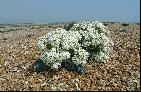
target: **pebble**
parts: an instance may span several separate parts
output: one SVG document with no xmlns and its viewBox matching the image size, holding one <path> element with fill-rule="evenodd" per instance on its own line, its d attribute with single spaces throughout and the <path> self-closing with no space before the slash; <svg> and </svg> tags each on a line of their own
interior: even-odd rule
<svg viewBox="0 0 141 92">
<path fill-rule="evenodd" d="M 75 82 L 79 82 L 79 79 L 78 78 L 74 79 L 77 81 Z"/>
<path fill-rule="evenodd" d="M 76 81 L 75 85 L 77 89 L 78 87 L 78 83 Z"/>
<path fill-rule="evenodd" d="M 7 79 L 1 78 L 0 79 L 1 82 L 6 80 Z"/>
<path fill-rule="evenodd" d="M 126 69 L 130 71 L 132 67 L 132 65 L 130 64 L 126 66 L 128 68 Z"/>
<path fill-rule="evenodd" d="M 57 89 L 58 88 L 54 86 L 52 87 L 51 88 L 52 91 L 56 91 Z"/>
<path fill-rule="evenodd" d="M 40 85 L 43 86 L 44 86 L 48 83 L 44 82 Z"/>
<path fill-rule="evenodd" d="M 78 87 L 77 86 L 76 91 L 80 91 L 82 90 Z"/>
<path fill-rule="evenodd" d="M 71 82 L 73 85 L 75 83 L 75 79 L 72 79 Z"/>
<path fill-rule="evenodd" d="M 10 62 L 6 62 L 5 61 L 4 66 L 8 66 L 6 65 Z"/>
<path fill-rule="evenodd" d="M 28 51 L 25 51 L 24 55 L 25 54 L 32 54 Z"/>
<path fill-rule="evenodd" d="M 59 76 L 55 75 L 54 74 L 53 79 L 58 80 L 59 78 Z"/>
<path fill-rule="evenodd" d="M 67 85 L 66 83 L 64 86 L 65 89 L 68 89 L 69 87 L 68 83 Z"/>
</svg>

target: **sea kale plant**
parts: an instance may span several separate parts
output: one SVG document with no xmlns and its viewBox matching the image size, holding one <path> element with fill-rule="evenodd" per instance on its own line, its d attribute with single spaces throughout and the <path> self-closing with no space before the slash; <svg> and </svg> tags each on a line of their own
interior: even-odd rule
<svg viewBox="0 0 141 92">
<path fill-rule="evenodd" d="M 70 30 L 67 30 L 59 28 L 53 31 L 48 32 L 47 34 L 41 37 L 39 37 L 38 44 L 37 42 L 39 48 L 43 51 L 43 55 L 42 53 L 41 58 L 43 60 L 45 64 L 49 66 L 53 69 L 55 70 L 61 67 L 61 63 L 65 61 L 68 62 L 74 63 L 76 65 L 80 65 L 85 66 L 88 60 L 106 63 L 108 60 L 112 51 L 113 43 L 110 35 L 110 31 L 107 29 L 108 28 L 98 21 L 92 22 L 83 22 L 85 21 L 78 23 L 74 24 Z"/>
</svg>

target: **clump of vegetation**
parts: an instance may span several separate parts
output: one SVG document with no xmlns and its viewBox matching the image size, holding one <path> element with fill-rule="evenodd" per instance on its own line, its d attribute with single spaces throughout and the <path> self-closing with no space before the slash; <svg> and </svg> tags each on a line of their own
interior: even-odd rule
<svg viewBox="0 0 141 92">
<path fill-rule="evenodd" d="M 104 26 L 108 26 L 108 24 L 106 23 L 104 23 Z"/>
<path fill-rule="evenodd" d="M 121 25 L 127 27 L 125 26 L 129 26 L 129 23 L 122 23 Z"/>
<path fill-rule="evenodd" d="M 70 30 L 75 23 L 76 22 L 73 22 L 69 23 L 69 24 L 64 26 L 65 31 L 66 30 Z"/>
<path fill-rule="evenodd" d="M 140 23 L 137 23 L 135 24 L 140 25 Z"/>
<path fill-rule="evenodd" d="M 108 60 L 112 51 L 113 42 L 112 41 L 110 36 L 110 32 L 103 24 L 98 21 L 92 22 L 84 22 L 83 20 L 83 22 L 72 24 L 65 29 L 58 28 L 54 31 L 52 31 L 41 37 L 39 37 L 39 39 L 37 43 L 39 48 L 43 51 L 43 53 L 40 57 L 47 66 L 50 66 L 51 69 L 56 70 L 60 68 L 61 67 L 67 68 L 68 70 L 72 70 L 77 71 L 82 74 L 84 74 L 85 70 L 84 67 L 88 60 L 92 60 L 94 61 L 106 63 Z"/>
</svg>

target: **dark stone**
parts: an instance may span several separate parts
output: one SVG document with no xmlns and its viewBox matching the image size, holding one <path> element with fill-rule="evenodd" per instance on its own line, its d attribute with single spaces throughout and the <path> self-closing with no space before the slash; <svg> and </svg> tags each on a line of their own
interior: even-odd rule
<svg viewBox="0 0 141 92">
<path fill-rule="evenodd" d="M 13 29 L 9 29 L 4 32 L 7 32 L 16 31 L 18 31 Z"/>
<path fill-rule="evenodd" d="M 41 31 L 43 30 L 39 30 L 37 31 Z"/>
<path fill-rule="evenodd" d="M 122 29 L 118 31 L 121 32 L 126 32 L 127 34 L 128 30 L 126 29 Z"/>
<path fill-rule="evenodd" d="M 34 36 L 34 34 L 29 34 L 25 37 L 30 37 Z"/>
<path fill-rule="evenodd" d="M 10 38 L 3 38 L 3 40 L 8 40 Z"/>
<path fill-rule="evenodd" d="M 0 33 L 4 33 L 5 32 L 0 30 Z"/>
</svg>

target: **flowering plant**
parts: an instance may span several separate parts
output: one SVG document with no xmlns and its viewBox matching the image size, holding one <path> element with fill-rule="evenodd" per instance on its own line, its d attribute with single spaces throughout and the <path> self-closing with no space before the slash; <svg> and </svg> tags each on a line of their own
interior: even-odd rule
<svg viewBox="0 0 141 92">
<path fill-rule="evenodd" d="M 109 58 L 112 51 L 113 42 L 112 41 L 110 37 L 110 33 L 108 29 L 101 23 L 99 21 L 91 22 L 83 22 L 85 21 L 78 23 L 73 25 L 71 29 L 66 31 L 67 30 L 59 28 L 54 31 L 52 31 L 41 37 L 39 37 L 38 46 L 40 49 L 44 51 L 42 56 L 41 57 L 42 60 L 53 69 L 58 69 L 63 61 L 67 61 L 72 62 L 77 65 L 82 65 L 84 66 L 87 62 L 88 59 L 92 59 L 94 61 L 103 62 L 105 63 L 108 59 Z"/>
</svg>

